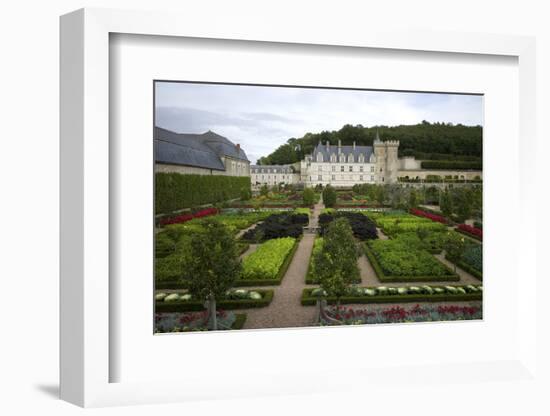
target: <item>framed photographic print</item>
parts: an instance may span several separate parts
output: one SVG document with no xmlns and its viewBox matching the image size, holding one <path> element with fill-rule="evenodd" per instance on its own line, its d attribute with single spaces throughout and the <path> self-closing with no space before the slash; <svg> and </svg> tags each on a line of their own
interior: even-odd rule
<svg viewBox="0 0 550 416">
<path fill-rule="evenodd" d="M 83 407 L 281 394 L 326 393 L 342 390 L 381 392 L 396 378 L 401 390 L 431 383 L 522 381 L 533 379 L 536 323 L 526 318 L 536 307 L 533 291 L 516 291 L 520 270 L 522 283 L 535 287 L 537 275 L 533 259 L 534 215 L 523 215 L 532 201 L 528 172 L 533 163 L 534 49 L 532 38 L 470 34 L 391 33 L 367 30 L 360 36 L 279 30 L 270 24 L 242 35 L 233 35 L 229 26 L 206 30 L 198 21 L 182 26 L 178 15 L 86 9 L 64 16 L 61 22 L 61 203 L 62 207 L 61 397 Z M 513 214 L 519 226 L 512 242 L 505 226 Z"/>
<path fill-rule="evenodd" d="M 154 81 L 155 208 L 155 332 L 160 333 L 212 330 L 282 328 L 333 325 L 482 319 L 482 95 L 226 84 Z"/>
</svg>

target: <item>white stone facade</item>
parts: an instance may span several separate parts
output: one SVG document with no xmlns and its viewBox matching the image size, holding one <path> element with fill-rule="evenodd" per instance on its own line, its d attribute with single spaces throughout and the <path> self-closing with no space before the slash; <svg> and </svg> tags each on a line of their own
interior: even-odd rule
<svg viewBox="0 0 550 416">
<path fill-rule="evenodd" d="M 395 141 L 385 141 L 375 140 L 373 146 L 356 146 L 355 142 L 352 146 L 342 146 L 340 142 L 335 146 L 331 146 L 328 142 L 324 144 L 319 143 L 311 155 L 306 156 L 300 165 L 301 181 L 305 186 L 328 185 L 335 187 L 350 187 L 356 184 L 370 184 L 393 183 L 397 182 L 397 173 L 399 166 L 397 154 L 399 142 Z"/>
<path fill-rule="evenodd" d="M 264 185 L 270 186 L 279 185 L 298 184 L 300 181 L 300 174 L 295 172 L 295 167 L 291 165 L 252 165 L 250 168 L 251 183 L 253 189 L 258 189 Z"/>
</svg>

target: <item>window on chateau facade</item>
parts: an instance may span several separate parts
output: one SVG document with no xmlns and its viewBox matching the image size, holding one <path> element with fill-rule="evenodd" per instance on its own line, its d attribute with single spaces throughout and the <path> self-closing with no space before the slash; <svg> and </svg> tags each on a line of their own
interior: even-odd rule
<svg viewBox="0 0 550 416">
<path fill-rule="evenodd" d="M 334 182 L 336 178 L 335 175 L 332 175 L 331 177 Z"/>
<path fill-rule="evenodd" d="M 344 172 L 345 168 L 344 166 L 341 166 L 341 172 Z"/>
<path fill-rule="evenodd" d="M 333 154 L 331 156 L 331 162 L 336 162 L 336 156 L 337 155 Z"/>
<path fill-rule="evenodd" d="M 353 166 L 349 166 L 349 172 L 353 172 Z"/>
<path fill-rule="evenodd" d="M 322 166 L 319 166 L 318 169 L 320 171 L 322 171 Z"/>
<path fill-rule="evenodd" d="M 373 183 L 374 179 L 374 177 L 372 174 L 371 176 L 371 180 Z"/>
<path fill-rule="evenodd" d="M 360 181 L 363 181 L 363 175 L 360 175 Z"/>
<path fill-rule="evenodd" d="M 363 166 L 360 166 L 360 172 L 363 172 Z"/>
<path fill-rule="evenodd" d="M 371 166 L 371 172 L 374 172 L 374 166 Z"/>
<path fill-rule="evenodd" d="M 321 181 L 322 181 L 322 175 L 318 175 L 318 180 Z"/>
<path fill-rule="evenodd" d="M 345 157 L 342 153 L 340 156 L 340 162 L 345 162 Z"/>
<path fill-rule="evenodd" d="M 335 168 L 337 167 L 333 166 L 332 167 L 332 172 L 335 172 L 337 170 Z"/>
</svg>

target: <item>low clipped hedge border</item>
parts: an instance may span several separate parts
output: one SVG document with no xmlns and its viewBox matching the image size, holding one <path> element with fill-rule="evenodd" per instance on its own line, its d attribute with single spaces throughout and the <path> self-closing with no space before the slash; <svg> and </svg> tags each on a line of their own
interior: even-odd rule
<svg viewBox="0 0 550 416">
<path fill-rule="evenodd" d="M 424 282 L 443 282 L 458 281 L 460 280 L 460 276 L 452 271 L 449 267 L 443 264 L 443 266 L 449 270 L 453 274 L 445 276 L 389 276 L 385 275 L 380 265 L 366 242 L 363 246 L 367 257 L 376 273 L 379 280 L 384 283 L 401 283 Z"/>
<path fill-rule="evenodd" d="M 217 302 L 217 308 L 229 310 L 255 308 L 267 307 L 272 301 L 274 294 L 274 290 L 257 290 L 258 293 L 262 294 L 262 300 L 244 299 L 233 299 L 221 300 Z M 201 311 L 205 309 L 203 303 L 205 302 L 197 301 L 183 301 L 173 302 L 155 301 L 155 313 L 162 313 L 185 312 L 197 311 Z"/>
<path fill-rule="evenodd" d="M 480 272 L 461 260 L 457 260 L 448 256 L 449 255 L 445 255 L 445 259 L 455 264 L 462 269 L 476 278 L 482 281 L 483 280 L 483 276 Z"/>
<path fill-rule="evenodd" d="M 455 230 L 457 232 L 473 239 L 478 241 L 482 242 L 482 239 L 478 236 L 467 232 L 456 227 Z"/>
<path fill-rule="evenodd" d="M 235 314 L 235 318 L 236 318 L 232 326 L 231 327 L 232 330 L 239 330 L 243 328 L 246 321 L 247 315 L 245 314 Z"/>
<path fill-rule="evenodd" d="M 482 161 L 468 161 L 446 160 L 425 160 L 421 161 L 421 165 L 422 169 L 447 170 L 482 170 Z"/>
<path fill-rule="evenodd" d="M 291 250 L 287 255 L 275 279 L 237 279 L 234 284 L 234 287 L 266 286 L 279 285 L 281 282 L 298 248 L 301 237 L 296 239 L 294 245 Z"/>
<path fill-rule="evenodd" d="M 340 298 L 340 304 L 357 304 L 380 303 L 402 303 L 425 302 L 463 301 L 475 301 L 482 300 L 483 292 L 475 292 L 477 293 L 457 294 L 455 295 L 446 293 L 444 294 L 417 294 L 395 295 L 383 295 L 369 296 L 365 295 L 359 296 L 345 296 Z M 314 306 L 319 298 L 311 295 L 313 288 L 305 288 L 302 293 L 301 302 L 302 306 Z M 327 304 L 335 304 L 338 300 L 334 297 L 326 297 Z M 377 287 L 368 287 L 374 289 Z"/>
</svg>

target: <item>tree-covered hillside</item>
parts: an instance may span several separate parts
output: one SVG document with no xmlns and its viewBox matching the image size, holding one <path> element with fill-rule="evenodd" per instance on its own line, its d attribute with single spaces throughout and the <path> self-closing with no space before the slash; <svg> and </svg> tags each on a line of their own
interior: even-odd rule
<svg viewBox="0 0 550 416">
<path fill-rule="evenodd" d="M 361 125 L 346 125 L 337 131 L 323 131 L 319 133 L 308 133 L 300 138 L 291 138 L 269 155 L 259 159 L 258 164 L 288 164 L 302 160 L 306 154 L 310 154 L 319 141 L 324 143 L 328 140 L 332 145 L 336 145 L 339 139 L 345 145 L 351 145 L 355 141 L 357 145 L 372 145 L 378 131 L 381 140 L 400 140 L 399 156 L 414 156 L 418 159 L 468 161 L 481 163 L 482 153 L 482 126 L 469 126 L 440 123 L 431 123 L 424 121 L 418 125 L 382 126 L 365 127 Z"/>
</svg>

